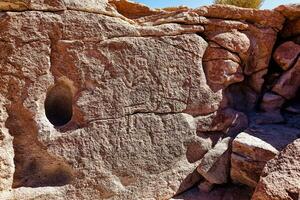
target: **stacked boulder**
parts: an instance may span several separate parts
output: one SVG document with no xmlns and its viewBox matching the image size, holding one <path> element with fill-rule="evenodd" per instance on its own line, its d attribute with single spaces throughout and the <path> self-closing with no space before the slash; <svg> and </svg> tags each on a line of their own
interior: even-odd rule
<svg viewBox="0 0 300 200">
<path fill-rule="evenodd" d="M 271 62 L 268 73 L 265 77 L 266 81 L 263 90 L 258 113 L 250 113 L 250 120 L 249 127 L 241 133 L 233 140 L 231 160 L 231 177 L 233 182 L 242 183 L 253 188 L 257 187 L 253 199 L 257 200 L 290 199 L 297 199 L 300 192 L 299 171 L 297 162 L 297 158 L 300 154 L 297 146 L 299 142 L 288 146 L 286 150 L 284 150 L 286 146 L 295 140 L 300 137 L 300 131 L 298 127 L 295 123 L 298 118 L 300 101 L 299 97 L 300 79 L 300 43 L 299 38 L 300 28 L 296 26 L 300 20 L 300 9 L 298 4 L 293 6 L 280 6 L 276 10 L 282 13 L 286 18 L 285 26 L 279 34 L 279 44 L 275 49 L 273 56 L 274 62 Z M 286 154 L 285 151 L 291 151 L 292 145 L 295 148 L 293 158 L 289 161 L 280 154 Z M 287 175 L 282 171 L 283 175 L 276 171 L 282 167 L 290 172 L 293 176 Z M 291 162 L 291 164 L 286 163 L 282 164 L 281 162 Z"/>
<path fill-rule="evenodd" d="M 281 68 L 283 72 L 278 78 L 275 82 L 270 91 L 264 94 L 263 97 L 261 107 L 264 111 L 271 112 L 280 112 L 281 107 L 286 101 L 296 97 L 298 91 L 300 86 L 300 45 L 292 41 L 287 41 L 280 45 L 275 51 L 273 57 L 276 62 Z M 296 113 L 300 113 L 300 110 L 292 106 L 287 108 L 287 110 Z"/>
</svg>

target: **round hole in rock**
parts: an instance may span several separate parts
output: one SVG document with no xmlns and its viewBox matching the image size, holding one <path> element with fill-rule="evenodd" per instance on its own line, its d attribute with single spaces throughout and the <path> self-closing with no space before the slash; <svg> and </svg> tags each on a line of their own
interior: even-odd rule
<svg viewBox="0 0 300 200">
<path fill-rule="evenodd" d="M 54 126 L 62 126 L 68 123 L 71 119 L 73 114 L 73 110 L 72 106 L 73 98 L 72 85 L 69 83 L 72 81 L 64 79 L 57 80 L 57 83 L 48 90 L 44 106 L 45 106 L 45 112 L 48 119 Z"/>
</svg>

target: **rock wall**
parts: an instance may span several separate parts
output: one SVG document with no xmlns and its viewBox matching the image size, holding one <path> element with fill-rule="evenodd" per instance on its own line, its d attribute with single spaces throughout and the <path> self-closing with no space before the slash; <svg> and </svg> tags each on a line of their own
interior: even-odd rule
<svg viewBox="0 0 300 200">
<path fill-rule="evenodd" d="M 280 7 L 276 10 L 257 10 L 218 5 L 189 9 L 185 7 L 152 10 L 142 5 L 122 0 L 95 0 L 91 1 L 61 0 L 49 1 L 43 0 L 0 0 L 0 129 L 1 136 L 0 149 L 0 199 L 168 199 L 200 183 L 199 187 L 203 189 L 233 181 L 255 187 L 265 163 L 272 158 L 288 144 L 299 136 L 299 128 L 282 125 L 261 125 L 267 123 L 274 123 L 285 116 L 288 122 L 295 118 L 282 115 L 279 110 L 288 97 L 278 92 L 277 87 L 290 94 L 296 90 L 291 82 L 298 82 L 297 70 L 299 53 L 299 28 L 290 24 L 299 24 L 299 6 Z M 277 79 L 271 63 L 275 61 L 286 71 Z M 274 77 L 272 83 L 265 81 L 266 74 Z M 291 53 L 284 50 L 290 46 L 294 49 Z M 261 104 L 263 111 L 271 111 L 263 113 L 257 111 Z M 277 133 L 284 139 L 274 140 Z M 279 42 L 290 41 L 281 45 L 277 48 Z M 278 40 L 278 34 L 285 39 Z M 270 88 L 275 79 L 276 85 Z M 280 131 L 288 133 L 284 136 Z"/>
</svg>

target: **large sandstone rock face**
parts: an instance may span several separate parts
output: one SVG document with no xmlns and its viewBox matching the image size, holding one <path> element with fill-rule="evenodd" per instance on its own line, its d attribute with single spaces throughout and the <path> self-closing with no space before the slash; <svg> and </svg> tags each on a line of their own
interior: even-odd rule
<svg viewBox="0 0 300 200">
<path fill-rule="evenodd" d="M 250 115 L 244 110 L 253 110 L 265 89 L 264 77 L 267 72 L 277 34 L 282 29 L 286 18 L 284 7 L 279 11 L 246 9 L 229 6 L 215 5 L 191 9 L 184 7 L 153 10 L 142 5 L 122 0 L 57 0 L 53 1 L 39 0 L 0 0 L 0 53 L 0 199 L 168 199 L 188 189 L 196 184 L 209 185 L 228 183 L 231 179 L 254 187 L 263 167 L 255 172 L 255 180 L 251 183 L 232 178 L 244 169 L 234 164 L 236 154 L 248 156 L 256 161 L 259 154 L 251 154 L 253 146 L 236 135 L 248 128 Z M 272 113 L 280 109 L 286 98 L 293 98 L 292 92 L 299 88 L 297 55 L 299 44 L 293 43 L 293 49 L 297 50 L 283 57 L 285 43 L 273 57 L 285 71 L 268 90 L 261 107 Z M 266 149 L 269 160 L 298 134 L 297 130 L 282 147 Z M 296 34 L 294 30 L 284 34 Z M 294 79 L 297 85 L 290 84 Z M 286 92 L 286 96 L 278 90 Z"/>
</svg>

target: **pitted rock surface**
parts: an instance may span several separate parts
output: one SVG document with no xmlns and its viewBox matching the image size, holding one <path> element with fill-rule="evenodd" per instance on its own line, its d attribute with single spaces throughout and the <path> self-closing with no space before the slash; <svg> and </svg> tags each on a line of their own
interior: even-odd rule
<svg viewBox="0 0 300 200">
<path fill-rule="evenodd" d="M 231 194 L 232 187 L 217 186 L 231 180 L 255 187 L 263 166 L 255 172 L 255 180 L 250 183 L 236 178 L 230 171 L 240 172 L 243 165 L 234 165 L 235 153 L 256 159 L 247 154 L 257 143 L 248 145 L 240 135 L 253 121 L 251 113 L 262 107 L 267 111 L 279 110 L 293 99 L 299 86 L 297 52 L 293 52 L 279 62 L 289 66 L 287 71 L 279 73 L 271 84 L 265 82 L 265 76 L 273 72 L 269 63 L 277 55 L 272 55 L 278 34 L 294 35 L 299 31 L 289 28 L 290 20 L 298 20 L 298 7 L 281 7 L 276 10 L 256 10 L 220 5 L 205 6 L 195 9 L 184 7 L 160 9 L 151 9 L 143 5 L 123 0 L 57 0 L 53 1 L 39 0 L 6 0 L 0 2 L 0 90 L 0 199 L 70 199 L 74 200 L 91 199 L 169 199 L 200 183 L 212 189 L 212 196 L 224 195 L 233 198 L 238 192 Z M 242 189 L 241 199 L 249 199 L 252 189 Z M 269 135 L 269 129 L 265 127 L 261 136 Z M 279 147 L 278 152 L 290 142 L 286 142 Z M 270 93 L 277 98 L 267 98 Z M 292 41 L 299 46 L 296 38 Z M 273 141 L 264 141 L 269 145 Z M 251 166 L 246 171 L 252 172 Z"/>
</svg>

